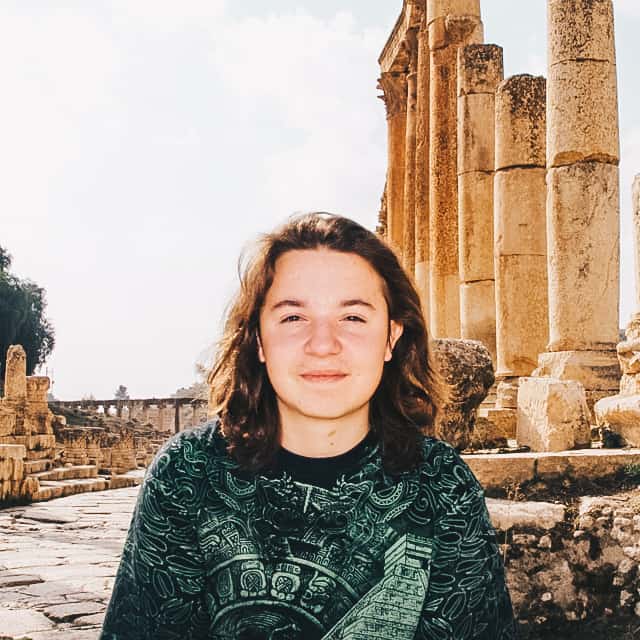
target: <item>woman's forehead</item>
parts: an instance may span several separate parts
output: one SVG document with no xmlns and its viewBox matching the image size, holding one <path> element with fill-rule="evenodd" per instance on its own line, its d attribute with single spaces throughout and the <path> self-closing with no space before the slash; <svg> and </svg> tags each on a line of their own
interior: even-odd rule
<svg viewBox="0 0 640 640">
<path fill-rule="evenodd" d="M 276 293 L 283 289 L 298 290 L 300 296 L 304 293 L 306 297 L 314 297 L 314 294 L 333 290 L 340 296 L 350 298 L 361 297 L 365 292 L 370 296 L 376 297 L 382 294 L 382 279 L 369 262 L 357 254 L 341 252 L 324 249 L 314 249 L 310 250 L 292 250 L 280 256 L 276 262 L 274 278 L 269 292 Z"/>
</svg>

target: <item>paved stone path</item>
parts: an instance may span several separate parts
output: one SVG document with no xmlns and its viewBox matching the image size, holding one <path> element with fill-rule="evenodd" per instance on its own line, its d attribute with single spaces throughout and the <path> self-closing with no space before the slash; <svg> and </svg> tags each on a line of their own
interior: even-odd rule
<svg viewBox="0 0 640 640">
<path fill-rule="evenodd" d="M 0 640 L 26 638 L 33 640 L 97 640 L 110 595 L 139 487 L 128 488 L 79 494 L 40 503 L 0 510 Z"/>
</svg>

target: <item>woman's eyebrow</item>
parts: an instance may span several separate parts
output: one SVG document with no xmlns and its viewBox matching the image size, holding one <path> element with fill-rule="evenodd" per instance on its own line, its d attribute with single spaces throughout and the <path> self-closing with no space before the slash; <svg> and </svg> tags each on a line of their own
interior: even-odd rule
<svg viewBox="0 0 640 640">
<path fill-rule="evenodd" d="M 271 308 L 271 311 L 273 311 L 286 306 L 297 307 L 304 307 L 307 305 L 303 301 L 295 299 L 283 299 L 274 304 Z M 360 306 L 364 306 L 375 311 L 375 306 L 368 301 L 358 298 L 353 299 L 342 300 L 340 304 L 341 307 Z"/>
</svg>

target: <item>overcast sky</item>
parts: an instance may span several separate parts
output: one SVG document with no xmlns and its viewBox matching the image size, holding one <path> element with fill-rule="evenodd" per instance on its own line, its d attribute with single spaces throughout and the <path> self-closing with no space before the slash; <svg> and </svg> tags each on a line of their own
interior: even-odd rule
<svg viewBox="0 0 640 640">
<path fill-rule="evenodd" d="M 236 286 L 236 261 L 242 246 L 298 210 L 322 210 L 342 213 L 374 229 L 386 170 L 386 127 L 383 103 L 377 99 L 378 55 L 401 9 L 401 0 L 180 0 L 1 0 L 0 5 L 0 244 L 13 255 L 15 273 L 34 280 L 48 291 L 48 313 L 56 329 L 56 347 L 47 365 L 54 378 L 53 392 L 58 398 L 111 397 L 120 383 L 135 397 L 165 396 L 195 381 L 194 362 L 219 336 L 223 310 Z M 615 0 L 622 153 L 622 246 L 621 324 L 625 326 L 633 309 L 633 272 L 630 191 L 631 177 L 640 171 L 640 89 L 636 63 L 640 53 L 640 1 Z M 486 41 L 504 46 L 506 74 L 546 72 L 546 2 L 482 1 Z"/>
</svg>

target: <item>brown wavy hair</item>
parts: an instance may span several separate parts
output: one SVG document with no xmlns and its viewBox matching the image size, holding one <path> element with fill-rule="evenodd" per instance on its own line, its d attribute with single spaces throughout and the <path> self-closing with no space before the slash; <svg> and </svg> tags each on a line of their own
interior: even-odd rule
<svg viewBox="0 0 640 640">
<path fill-rule="evenodd" d="M 269 380 L 265 366 L 258 357 L 259 314 L 273 280 L 277 259 L 287 251 L 323 248 L 358 255 L 366 260 L 381 277 L 389 318 L 403 325 L 403 331 L 394 348 L 392 360 L 385 362 L 380 383 L 369 403 L 369 424 L 380 442 L 385 472 L 395 474 L 415 468 L 421 458 L 421 447 L 417 446 L 421 434 L 433 435 L 434 423 L 439 387 L 439 378 L 431 362 L 431 352 L 419 295 L 392 249 L 374 233 L 348 218 L 327 213 L 310 213 L 293 217 L 281 227 L 260 237 L 253 253 L 243 265 L 245 254 L 241 256 L 238 265 L 240 289 L 228 308 L 222 337 L 218 343 L 216 357 L 208 378 L 210 386 L 209 412 L 219 417 L 230 455 L 244 471 L 257 472 L 272 468 L 279 448 L 280 419 L 275 392 Z"/>
</svg>

